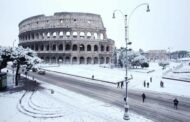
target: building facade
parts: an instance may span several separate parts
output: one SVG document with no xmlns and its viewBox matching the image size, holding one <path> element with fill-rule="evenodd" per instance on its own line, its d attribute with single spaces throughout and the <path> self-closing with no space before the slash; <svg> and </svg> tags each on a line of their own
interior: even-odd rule
<svg viewBox="0 0 190 122">
<path fill-rule="evenodd" d="M 100 15 L 88 13 L 66 12 L 60 12 L 56 13 L 52 16 L 39 15 L 28 18 L 24 20 L 19 23 L 19 45 L 25 48 L 29 47 L 37 52 L 38 56 L 46 62 L 51 63 L 58 63 L 81 64 L 107 64 L 111 62 L 112 53 L 115 46 L 113 40 L 107 38 L 106 29 L 104 26 Z"/>
</svg>

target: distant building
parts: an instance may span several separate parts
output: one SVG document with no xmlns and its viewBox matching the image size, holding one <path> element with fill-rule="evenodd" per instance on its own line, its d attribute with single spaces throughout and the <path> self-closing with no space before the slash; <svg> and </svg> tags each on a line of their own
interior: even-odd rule
<svg viewBox="0 0 190 122">
<path fill-rule="evenodd" d="M 150 61 L 163 60 L 167 60 L 169 58 L 168 55 L 167 51 L 165 50 L 150 50 L 142 54 Z"/>
<path fill-rule="evenodd" d="M 177 59 L 189 57 L 190 55 L 188 51 L 174 51 L 176 52 L 171 52 L 169 55 L 171 59 Z"/>
</svg>

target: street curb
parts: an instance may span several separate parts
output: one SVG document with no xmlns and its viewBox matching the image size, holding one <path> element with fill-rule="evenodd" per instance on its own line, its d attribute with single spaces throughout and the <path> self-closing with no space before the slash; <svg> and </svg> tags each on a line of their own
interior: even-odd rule
<svg viewBox="0 0 190 122">
<path fill-rule="evenodd" d="M 118 84 L 116 83 L 115 83 L 108 81 L 98 79 L 94 79 L 90 78 L 77 75 L 70 74 L 66 73 L 61 73 L 63 72 L 49 70 L 41 68 L 39 68 L 49 72 L 53 72 L 66 75 L 72 76 L 76 77 L 83 78 L 91 80 L 94 80 L 107 83 L 114 84 Z"/>
</svg>

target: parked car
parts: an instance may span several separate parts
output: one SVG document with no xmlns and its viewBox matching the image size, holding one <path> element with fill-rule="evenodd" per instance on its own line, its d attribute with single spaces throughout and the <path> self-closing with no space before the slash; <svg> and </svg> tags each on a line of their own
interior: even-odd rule
<svg viewBox="0 0 190 122">
<path fill-rule="evenodd" d="M 38 74 L 43 75 L 47 74 L 46 73 L 44 70 L 38 70 Z"/>
</svg>

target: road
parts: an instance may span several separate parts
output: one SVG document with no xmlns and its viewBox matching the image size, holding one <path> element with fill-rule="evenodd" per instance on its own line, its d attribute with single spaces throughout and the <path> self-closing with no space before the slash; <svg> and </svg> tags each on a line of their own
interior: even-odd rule
<svg viewBox="0 0 190 122">
<path fill-rule="evenodd" d="M 137 113 L 157 122 L 190 122 L 190 98 L 180 97 L 178 96 L 179 103 L 178 110 L 175 110 L 173 106 L 173 102 L 172 102 L 175 97 L 175 96 L 170 95 L 151 92 L 145 92 L 147 98 L 143 104 L 141 96 L 142 92 L 143 91 L 129 90 L 129 91 L 129 99 L 128 99 L 130 107 L 130 111 Z M 29 74 L 30 76 L 34 76 L 35 78 L 36 79 L 50 83 L 78 93 L 83 94 L 85 95 L 117 106 L 123 108 L 124 103 L 123 99 L 124 95 L 124 89 L 120 89 L 106 85 L 98 84 L 87 82 L 85 82 L 80 79 L 75 79 L 61 75 L 49 72 L 46 73 L 46 75 L 41 75 L 34 73 L 30 72 Z M 121 117 L 123 116 L 122 114 Z"/>
</svg>

